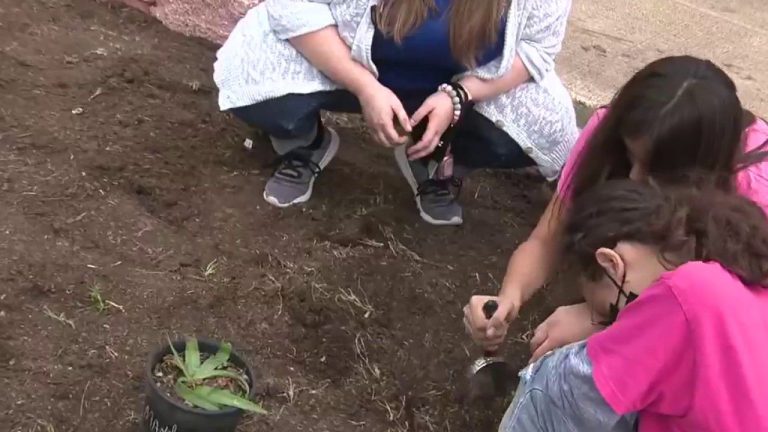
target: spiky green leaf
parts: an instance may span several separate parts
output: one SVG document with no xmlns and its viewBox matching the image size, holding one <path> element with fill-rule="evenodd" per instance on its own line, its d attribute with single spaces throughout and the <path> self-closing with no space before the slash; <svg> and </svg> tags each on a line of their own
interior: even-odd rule
<svg viewBox="0 0 768 432">
<path fill-rule="evenodd" d="M 167 337 L 168 341 L 170 347 L 174 357 L 174 361 L 176 365 L 182 372 L 184 376 L 188 378 L 190 377 L 189 372 L 186 367 L 183 361 L 173 345 L 173 343 L 170 339 L 170 337 Z"/>
<path fill-rule="evenodd" d="M 207 359 L 200 367 L 196 374 L 196 378 L 203 379 L 209 374 L 225 365 L 230 357 L 232 348 L 230 343 L 224 342 L 219 348 L 218 352 L 213 356 Z"/>
<path fill-rule="evenodd" d="M 200 366 L 200 354 L 199 349 L 198 342 L 196 338 L 188 338 L 186 342 L 185 353 L 185 363 L 186 369 L 192 378 L 195 378 L 196 373 Z"/>
<path fill-rule="evenodd" d="M 260 414 L 265 414 L 268 412 L 259 405 L 245 398 L 236 395 L 229 391 L 205 386 L 201 386 L 195 389 L 196 391 L 199 389 L 206 394 L 205 398 L 208 402 L 222 406 L 229 406 Z"/>
<path fill-rule="evenodd" d="M 208 391 L 203 387 L 199 387 L 193 390 L 183 384 L 176 382 L 175 389 L 178 395 L 188 403 L 195 407 L 211 411 L 219 411 L 221 406 L 210 400 Z"/>
</svg>

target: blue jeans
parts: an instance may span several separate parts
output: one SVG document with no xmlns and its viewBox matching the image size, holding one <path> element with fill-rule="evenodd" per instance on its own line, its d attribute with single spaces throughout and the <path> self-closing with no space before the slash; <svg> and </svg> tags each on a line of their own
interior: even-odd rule
<svg viewBox="0 0 768 432">
<path fill-rule="evenodd" d="M 308 135 L 314 130 L 321 110 L 348 113 L 361 113 L 361 108 L 356 96 L 345 90 L 335 90 L 306 94 L 291 94 L 258 103 L 253 105 L 231 109 L 232 113 L 247 124 L 279 139 L 290 139 Z M 514 169 L 532 166 L 536 164 L 509 135 L 480 113 L 472 109 L 466 113 L 458 127 L 451 145 L 455 163 L 469 169 L 489 168 L 496 169 Z M 416 111 L 430 93 L 403 93 L 398 96 L 409 115 Z"/>
</svg>

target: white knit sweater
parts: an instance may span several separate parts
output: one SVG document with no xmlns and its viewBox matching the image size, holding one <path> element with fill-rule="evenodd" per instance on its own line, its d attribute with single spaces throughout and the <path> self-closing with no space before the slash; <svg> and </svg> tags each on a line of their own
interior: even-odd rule
<svg viewBox="0 0 768 432">
<path fill-rule="evenodd" d="M 377 70 L 371 59 L 371 48 L 374 31 L 370 8 L 379 0 L 267 0 L 251 10 L 238 24 L 217 54 L 214 79 L 220 90 L 219 103 L 222 110 L 249 105 L 288 94 L 305 94 L 340 88 L 311 65 L 287 40 L 334 24 L 351 48 L 353 58 L 377 75 Z M 512 137 L 537 163 L 542 174 L 549 179 L 557 177 L 578 134 L 573 106 L 569 95 L 554 71 L 555 56 L 560 51 L 572 0 L 511 0 L 507 20 L 503 54 L 492 62 L 469 72 L 483 79 L 496 79 L 511 68 L 515 55 L 519 55 L 533 78 L 512 91 L 476 105 L 475 109 L 488 118 Z"/>
</svg>

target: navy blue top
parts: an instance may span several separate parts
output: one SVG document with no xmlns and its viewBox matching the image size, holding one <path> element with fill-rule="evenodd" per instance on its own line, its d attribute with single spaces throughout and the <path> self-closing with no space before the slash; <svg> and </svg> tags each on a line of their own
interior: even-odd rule
<svg viewBox="0 0 768 432">
<path fill-rule="evenodd" d="M 377 27 L 373 38 L 372 51 L 372 59 L 379 72 L 379 81 L 388 88 L 401 91 L 434 91 L 440 84 L 450 81 L 453 76 L 466 71 L 466 67 L 453 58 L 450 47 L 448 10 L 451 0 L 435 0 L 436 10 L 426 19 L 424 23 L 405 37 L 401 44 L 397 44 L 393 39 L 385 36 Z M 503 53 L 505 27 L 502 23 L 496 44 L 485 51 L 478 59 L 478 65 L 484 65 L 496 59 Z"/>
</svg>

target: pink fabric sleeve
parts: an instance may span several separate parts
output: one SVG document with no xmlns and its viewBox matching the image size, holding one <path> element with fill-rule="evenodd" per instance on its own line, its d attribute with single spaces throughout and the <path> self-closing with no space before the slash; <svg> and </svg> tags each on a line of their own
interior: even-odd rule
<svg viewBox="0 0 768 432">
<path fill-rule="evenodd" d="M 694 380 L 694 358 L 688 322 L 680 303 L 666 281 L 662 279 L 648 289 L 637 299 L 623 310 L 614 324 L 605 330 L 589 338 L 587 345 L 587 351 L 594 368 L 593 375 L 596 386 L 608 404 L 620 415 L 645 410 L 656 413 L 673 416 L 684 415 L 690 407 Z"/>
<path fill-rule="evenodd" d="M 600 122 L 604 118 L 607 108 L 600 108 L 592 115 L 585 126 L 582 130 L 567 159 L 562 170 L 557 189 L 558 194 L 563 198 L 566 198 L 567 192 L 578 161 Z"/>
<path fill-rule="evenodd" d="M 768 161 L 762 161 L 738 172 L 736 176 L 737 189 L 741 194 L 750 199 L 760 206 L 768 216 Z M 768 140 L 768 125 L 764 120 L 758 119 L 745 132 L 745 151 L 748 152 L 756 150 L 761 151 L 768 151 L 768 148 L 761 148 Z"/>
</svg>

